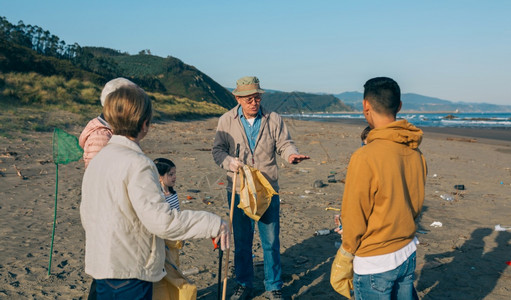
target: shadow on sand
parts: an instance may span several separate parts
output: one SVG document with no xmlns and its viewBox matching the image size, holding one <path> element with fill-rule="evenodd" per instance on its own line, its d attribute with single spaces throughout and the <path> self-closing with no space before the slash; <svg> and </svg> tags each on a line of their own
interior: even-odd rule
<svg viewBox="0 0 511 300">
<path fill-rule="evenodd" d="M 331 265 L 337 251 L 334 244 L 340 241 L 338 234 L 332 234 L 323 236 L 312 236 L 300 243 L 285 249 L 281 256 L 283 272 L 282 278 L 284 282 L 283 293 L 286 299 L 325 299 L 329 298 L 342 299 L 346 299 L 334 291 L 329 282 L 330 276 Z M 264 299 L 262 296 L 264 292 L 264 272 L 262 264 L 254 268 L 255 273 L 254 284 L 254 299 Z M 198 299 L 218 299 L 217 294 L 217 284 L 198 291 Z M 231 273 L 228 280 L 227 295 L 228 300 L 236 284 Z M 254 238 L 254 244 L 258 243 L 258 238 Z"/>
<path fill-rule="evenodd" d="M 417 287 L 421 299 L 483 299 L 492 292 L 503 272 L 508 267 L 505 260 L 510 260 L 510 252 L 511 248 L 509 243 L 511 236 L 511 232 L 496 232 L 495 237 L 496 246 L 489 251 L 485 251 L 485 243 L 484 239 L 490 239 L 494 229 L 486 228 L 480 228 L 473 231 L 470 238 L 461 246 L 455 248 L 451 251 L 442 253 L 425 255 L 425 263 L 420 275 Z"/>
</svg>

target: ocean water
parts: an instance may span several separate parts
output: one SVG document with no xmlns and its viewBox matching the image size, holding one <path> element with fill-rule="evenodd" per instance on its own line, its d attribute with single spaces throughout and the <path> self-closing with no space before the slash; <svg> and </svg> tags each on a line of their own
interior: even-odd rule
<svg viewBox="0 0 511 300">
<path fill-rule="evenodd" d="M 471 128 L 507 128 L 511 129 L 511 113 L 398 113 L 397 118 L 399 119 L 404 118 L 413 124 L 419 127 L 448 127 Z M 331 113 L 333 114 L 325 113 L 311 113 L 307 114 L 282 114 L 286 117 L 296 118 L 306 120 L 308 119 L 318 121 L 334 121 L 337 119 L 356 119 L 365 120 L 363 114 L 359 113 Z"/>
</svg>

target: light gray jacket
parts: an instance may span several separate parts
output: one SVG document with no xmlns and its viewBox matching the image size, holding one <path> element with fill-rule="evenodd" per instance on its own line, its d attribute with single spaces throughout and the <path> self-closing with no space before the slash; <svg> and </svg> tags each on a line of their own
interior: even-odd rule
<svg viewBox="0 0 511 300">
<path fill-rule="evenodd" d="M 278 180 L 277 154 L 287 161 L 289 156 L 293 154 L 298 154 L 298 150 L 290 136 L 281 116 L 274 112 L 265 111 L 261 105 L 260 109 L 262 114 L 261 125 L 253 153 L 250 149 L 245 131 L 238 114 L 238 105 L 220 117 L 217 128 L 212 153 L 215 163 L 228 171 L 227 176 L 228 183 L 227 190 L 232 191 L 232 178 L 233 172 L 229 171 L 229 161 L 228 156 L 235 157 L 236 144 L 240 144 L 240 149 L 239 160 L 243 163 L 254 167 L 260 171 L 266 178 L 277 192 L 279 191 Z"/>
<path fill-rule="evenodd" d="M 114 278 L 119 279 L 133 278 L 153 282 L 161 280 L 166 274 L 164 269 L 165 247 L 163 239 L 180 240 L 215 237 L 220 232 L 221 218 L 211 213 L 200 211 L 183 211 L 171 210 L 161 191 L 156 166 L 142 151 L 137 144 L 123 136 L 114 135 L 109 142 L 91 161 L 85 172 L 82 184 L 82 200 L 80 208 L 80 215 L 86 238 L 85 263 L 85 272 L 96 279 Z"/>
</svg>

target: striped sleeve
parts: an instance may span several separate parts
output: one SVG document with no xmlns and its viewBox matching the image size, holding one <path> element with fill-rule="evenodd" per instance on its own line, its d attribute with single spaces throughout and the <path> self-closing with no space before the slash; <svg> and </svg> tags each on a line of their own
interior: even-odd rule
<svg viewBox="0 0 511 300">
<path fill-rule="evenodd" d="M 168 204 L 169 203 L 171 209 L 175 209 L 178 211 L 180 211 L 180 206 L 178 198 L 177 193 L 173 193 L 175 194 L 170 194 L 165 196 L 165 200 Z"/>
</svg>

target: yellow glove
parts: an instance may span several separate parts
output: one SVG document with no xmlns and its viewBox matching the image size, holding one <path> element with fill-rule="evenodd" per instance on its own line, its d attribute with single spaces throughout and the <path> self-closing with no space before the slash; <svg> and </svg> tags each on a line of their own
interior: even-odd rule
<svg viewBox="0 0 511 300">
<path fill-rule="evenodd" d="M 350 299 L 350 290 L 353 290 L 353 255 L 344 250 L 341 245 L 339 249 L 333 262 L 331 271 L 330 282 L 335 291 L 344 296 Z"/>
</svg>

